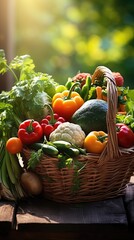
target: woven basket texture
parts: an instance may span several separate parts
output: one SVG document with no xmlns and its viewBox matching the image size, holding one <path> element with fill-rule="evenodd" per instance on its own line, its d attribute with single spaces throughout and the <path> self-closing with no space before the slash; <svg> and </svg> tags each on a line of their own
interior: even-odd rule
<svg viewBox="0 0 134 240">
<path fill-rule="evenodd" d="M 81 155 L 77 158 L 84 166 L 76 177 L 75 173 L 73 169 L 66 168 L 58 169 L 58 159 L 54 157 L 50 157 L 45 155 L 42 158 L 40 162 L 34 171 L 41 177 L 43 184 L 43 193 L 44 197 L 55 202 L 74 203 L 97 201 L 120 196 L 123 195 L 127 184 L 130 180 L 130 178 L 133 174 L 134 170 L 134 147 L 130 148 L 119 148 L 117 136 L 116 132 L 115 119 L 117 111 L 117 90 L 114 78 L 112 74 L 111 70 L 104 66 L 98 66 L 95 71 L 92 77 L 93 83 L 95 79 L 105 79 L 107 82 L 107 89 L 108 93 L 107 97 L 108 109 L 106 118 L 108 135 L 108 142 L 105 148 L 101 154 L 93 154 Z M 29 149 L 23 149 L 23 156 L 24 162 L 26 165 L 29 158 L 30 158 L 31 150 Z M 79 181 L 79 186 L 76 191 L 75 185 L 78 179 Z"/>
</svg>

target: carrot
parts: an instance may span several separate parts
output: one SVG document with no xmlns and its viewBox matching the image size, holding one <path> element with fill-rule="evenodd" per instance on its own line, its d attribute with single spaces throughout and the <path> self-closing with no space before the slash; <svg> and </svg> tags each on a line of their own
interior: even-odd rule
<svg viewBox="0 0 134 240">
<path fill-rule="evenodd" d="M 98 99 L 102 99 L 102 87 L 98 86 L 96 88 L 96 98 Z"/>
<path fill-rule="evenodd" d="M 125 101 L 127 101 L 127 98 L 125 94 L 123 97 L 124 102 Z"/>
<path fill-rule="evenodd" d="M 128 114 L 127 113 L 126 111 L 120 112 L 122 111 L 118 111 L 117 114 L 124 115 Z"/>
</svg>

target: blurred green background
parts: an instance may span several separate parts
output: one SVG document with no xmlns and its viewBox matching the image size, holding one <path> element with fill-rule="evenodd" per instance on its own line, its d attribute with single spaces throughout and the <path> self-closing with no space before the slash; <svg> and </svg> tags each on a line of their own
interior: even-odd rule
<svg viewBox="0 0 134 240">
<path fill-rule="evenodd" d="M 14 55 L 30 54 L 33 59 L 36 66 L 36 70 L 48 73 L 58 82 L 62 84 L 66 82 L 68 77 L 72 77 L 78 72 L 88 72 L 93 73 L 97 66 L 102 65 L 109 67 L 113 71 L 119 71 L 123 76 L 125 80 L 125 85 L 134 88 L 134 4 L 133 0 L 111 0 L 107 1 L 101 0 L 24 0 L 15 0 L 15 12 L 14 51 Z"/>
</svg>

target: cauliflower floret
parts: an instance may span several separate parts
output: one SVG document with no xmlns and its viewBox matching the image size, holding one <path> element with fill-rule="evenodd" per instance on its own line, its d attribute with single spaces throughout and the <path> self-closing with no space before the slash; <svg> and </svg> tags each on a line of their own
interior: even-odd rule
<svg viewBox="0 0 134 240">
<path fill-rule="evenodd" d="M 86 137 L 84 132 L 80 126 L 76 124 L 68 122 L 65 122 L 61 124 L 50 134 L 49 139 L 51 142 L 59 140 L 62 140 L 67 141 L 73 144 L 74 144 L 79 147 L 82 147 L 84 142 L 85 137 Z"/>
</svg>

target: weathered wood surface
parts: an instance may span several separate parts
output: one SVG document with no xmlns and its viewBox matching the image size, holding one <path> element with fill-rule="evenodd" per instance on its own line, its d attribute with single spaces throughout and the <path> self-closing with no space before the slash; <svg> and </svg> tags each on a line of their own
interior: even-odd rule
<svg viewBox="0 0 134 240">
<path fill-rule="evenodd" d="M 40 227 L 44 228 L 43 224 L 70 224 L 108 224 L 106 223 L 113 224 L 127 224 L 127 220 L 125 211 L 122 198 L 120 198 L 103 201 L 90 203 L 70 204 L 64 204 L 52 202 L 48 200 L 40 199 L 29 199 L 26 201 L 20 203 L 17 215 L 17 219 L 18 229 L 23 228 L 28 228 L 26 227 L 32 228 L 35 223 L 37 228 L 41 225 Z"/>
<path fill-rule="evenodd" d="M 131 228 L 134 230 L 134 184 L 131 184 L 131 183 L 127 186 L 126 191 L 126 193 L 124 197 L 124 200 L 126 212 L 128 218 L 128 222 Z"/>
<path fill-rule="evenodd" d="M 125 240 L 129 240 L 134 239 L 134 185 L 130 183 L 126 189 L 126 193 L 124 197 L 120 197 L 103 201 L 90 203 L 70 204 L 64 204 L 52 202 L 48 200 L 41 198 L 31 198 L 20 202 L 17 207 L 13 202 L 5 201 L 0 201 L 0 240 L 15 240 L 19 239 L 28 240 L 35 240 L 40 239 L 55 240 L 59 239 L 70 240 L 76 240 L 91 239 L 100 240 L 104 239 L 113 240 L 120 239 Z"/>
<path fill-rule="evenodd" d="M 91 203 L 71 204 L 64 204 L 51 202 L 43 199 L 30 199 L 25 202 L 21 202 L 19 206 L 18 212 L 16 216 L 17 220 L 17 227 L 18 231 L 24 234 L 24 232 L 31 233 L 33 237 L 33 239 L 37 239 L 37 233 L 43 234 L 48 239 L 77 239 L 88 239 L 90 236 L 90 239 L 105 239 L 109 237 L 109 240 L 118 235 L 122 237 L 127 234 L 127 227 L 128 225 L 127 218 L 122 198 L 120 198 L 104 201 Z M 112 234 L 112 238 L 110 238 L 110 234 Z"/>
<path fill-rule="evenodd" d="M 14 211 L 15 207 L 14 209 L 15 204 L 14 202 L 4 201 L 0 201 L 0 232 L 8 231 L 11 230 L 12 226 L 13 228 L 14 215 Z"/>
</svg>

